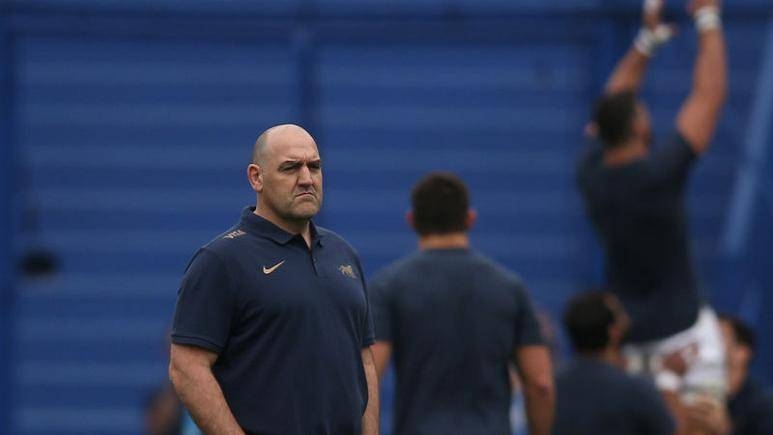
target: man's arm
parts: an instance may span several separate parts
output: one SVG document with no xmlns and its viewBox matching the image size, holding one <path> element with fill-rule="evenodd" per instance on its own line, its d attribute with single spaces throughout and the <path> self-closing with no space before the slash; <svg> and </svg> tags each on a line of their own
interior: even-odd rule
<svg viewBox="0 0 773 435">
<path fill-rule="evenodd" d="M 217 354 L 199 347 L 171 344 L 169 376 L 179 397 L 201 430 L 207 435 L 241 435 L 245 434 L 238 424 L 226 402 L 223 393 L 212 372 L 211 368 L 217 359 Z"/>
<path fill-rule="evenodd" d="M 727 70 L 724 38 L 719 19 L 718 1 L 714 0 L 694 0 L 690 7 L 695 18 L 699 33 L 698 53 L 695 62 L 692 88 L 677 117 L 677 129 L 697 154 L 704 152 L 708 146 L 714 133 L 727 92 Z"/>
<path fill-rule="evenodd" d="M 517 348 L 515 352 L 516 367 L 522 382 L 529 430 L 529 435 L 550 435 L 554 416 L 555 396 L 552 365 L 548 348 L 543 345 L 528 345 Z"/>
<path fill-rule="evenodd" d="M 373 354 L 370 347 L 366 347 L 361 350 L 363 364 L 368 388 L 368 403 L 364 414 L 362 418 L 362 435 L 379 435 L 379 401 L 378 376 Z"/>
<path fill-rule="evenodd" d="M 375 365 L 377 371 L 378 379 L 381 380 L 386 372 L 390 361 L 392 350 L 391 342 L 385 341 L 376 341 L 376 343 L 371 347 Z"/>
<path fill-rule="evenodd" d="M 686 406 L 686 417 L 690 428 L 702 434 L 709 435 L 730 435 L 732 432 L 732 426 L 729 414 L 723 403 L 710 397 L 699 397 Z"/>
<path fill-rule="evenodd" d="M 610 94 L 626 91 L 639 91 L 650 58 L 658 47 L 670 39 L 673 35 L 673 27 L 661 23 L 661 17 L 663 4 L 662 0 L 645 0 L 643 10 L 643 22 L 642 28 L 633 45 L 618 63 L 606 84 L 604 92 Z"/>
<path fill-rule="evenodd" d="M 666 390 L 660 390 L 659 392 L 662 399 L 672 417 L 674 424 L 674 430 L 673 435 L 684 435 L 688 434 L 687 417 L 680 397 L 677 392 Z"/>
<path fill-rule="evenodd" d="M 642 53 L 635 47 L 631 47 L 623 58 L 619 61 L 607 82 L 604 92 L 607 94 L 613 94 L 625 91 L 638 91 L 644 76 L 649 61 L 649 57 Z"/>
</svg>

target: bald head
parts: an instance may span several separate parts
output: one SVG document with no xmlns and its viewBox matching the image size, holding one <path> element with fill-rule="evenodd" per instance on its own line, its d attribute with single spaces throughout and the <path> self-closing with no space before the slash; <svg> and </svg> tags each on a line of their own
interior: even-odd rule
<svg viewBox="0 0 773 435">
<path fill-rule="evenodd" d="M 314 142 L 313 138 L 306 130 L 299 126 L 294 124 L 283 124 L 271 127 L 263 132 L 257 139 L 254 145 L 252 155 L 252 163 L 263 166 L 266 156 L 270 151 L 271 146 L 276 143 L 282 143 L 302 141 L 309 141 Z"/>
<path fill-rule="evenodd" d="M 257 204 L 255 213 L 279 226 L 289 232 L 297 233 L 308 232 L 310 219 L 320 210 L 323 198 L 323 180 L 321 160 L 317 146 L 312 136 L 306 130 L 296 125 L 286 124 L 270 128 L 261 134 L 254 145 L 252 161 L 247 168 L 247 176 L 251 186 L 257 195 Z"/>
</svg>

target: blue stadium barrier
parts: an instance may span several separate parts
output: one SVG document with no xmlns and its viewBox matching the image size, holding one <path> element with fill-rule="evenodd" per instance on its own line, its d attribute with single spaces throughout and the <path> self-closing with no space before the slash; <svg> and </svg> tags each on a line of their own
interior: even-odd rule
<svg viewBox="0 0 773 435">
<path fill-rule="evenodd" d="M 1 279 L 11 279 L 11 251 L 42 244 L 58 255 L 61 273 L 48 280 L 20 280 L 13 293 L 0 286 L 0 311 L 8 309 L 7 298 L 17 299 L 5 330 L 14 352 L 0 358 L 0 379 L 9 379 L 12 398 L 0 394 L 0 407 L 12 417 L 0 432 L 15 435 L 51 434 L 136 434 L 142 432 L 142 405 L 150 390 L 165 379 L 165 336 L 180 275 L 194 249 L 235 221 L 241 208 L 254 198 L 243 177 L 249 149 L 260 129 L 279 122 L 298 122 L 311 128 L 326 160 L 326 203 L 319 221 L 347 237 L 360 251 L 368 275 L 414 248 L 414 237 L 404 223 L 409 187 L 428 169 L 456 170 L 470 185 L 480 221 L 472 233 L 475 245 L 522 275 L 539 307 L 556 316 L 569 295 L 599 280 L 601 263 L 574 185 L 573 164 L 584 144 L 581 132 L 591 103 L 612 65 L 628 46 L 639 23 L 628 2 L 464 0 L 376 1 L 331 0 L 258 2 L 166 1 L 13 0 L 0 24 L 0 57 L 5 58 L 0 95 L 2 152 L 18 155 L 24 183 L 15 186 L 11 168 L 0 169 L 0 203 L 11 205 L 16 196 L 35 214 L 39 229 L 35 234 L 5 231 L 0 238 Z M 719 302 L 729 292 L 716 270 L 722 260 L 722 233 L 740 163 L 763 53 L 760 41 L 768 30 L 767 16 L 747 12 L 767 7 L 756 0 L 730 4 L 726 24 L 731 64 L 730 99 L 712 151 L 702 159 L 689 189 L 691 227 L 699 269 L 707 294 Z M 666 135 L 689 83 L 695 40 L 687 31 L 654 60 L 643 96 L 653 111 L 657 133 Z M 771 345 L 761 353 L 758 372 L 771 380 Z M 770 247 L 759 240 L 746 246 L 748 258 L 764 258 Z M 760 206 L 752 220 L 760 231 Z M 769 276 L 761 293 L 770 298 Z M 762 173 L 772 172 L 771 160 Z"/>
</svg>

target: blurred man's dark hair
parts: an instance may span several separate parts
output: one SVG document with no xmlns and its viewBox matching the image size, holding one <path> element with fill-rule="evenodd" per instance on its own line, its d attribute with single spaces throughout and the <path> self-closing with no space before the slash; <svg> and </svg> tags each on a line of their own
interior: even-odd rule
<svg viewBox="0 0 773 435">
<path fill-rule="evenodd" d="M 738 317 L 726 314 L 723 314 L 719 316 L 720 321 L 726 322 L 731 328 L 734 336 L 737 343 L 746 346 L 753 352 L 756 350 L 756 334 L 751 327 Z"/>
<path fill-rule="evenodd" d="M 637 107 L 637 102 L 635 93 L 631 91 L 625 91 L 611 94 L 606 94 L 599 98 L 595 106 L 594 120 L 597 128 L 599 136 L 605 149 L 611 149 L 621 145 L 631 137 L 634 119 L 635 119 Z"/>
<path fill-rule="evenodd" d="M 609 328 L 615 321 L 615 314 L 608 301 L 611 295 L 600 291 L 591 291 L 576 295 L 569 301 L 563 317 L 564 324 L 575 352 L 585 353 L 602 351 L 610 342 Z"/>
<path fill-rule="evenodd" d="M 413 217 L 413 225 L 418 234 L 423 236 L 433 234 L 445 234 L 466 231 L 468 224 L 469 197 L 467 188 L 460 178 L 453 174 L 442 172 L 433 172 L 421 179 L 414 187 L 411 194 Z"/>
</svg>

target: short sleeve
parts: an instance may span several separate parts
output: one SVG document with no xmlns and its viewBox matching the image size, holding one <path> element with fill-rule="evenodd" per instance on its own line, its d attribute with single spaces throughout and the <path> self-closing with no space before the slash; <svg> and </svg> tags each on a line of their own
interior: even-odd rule
<svg viewBox="0 0 773 435">
<path fill-rule="evenodd" d="M 389 301 L 387 281 L 383 274 L 381 274 L 372 279 L 369 285 L 369 290 L 371 297 L 371 304 L 373 312 L 376 340 L 391 342 L 394 338 L 392 333 L 393 321 Z"/>
<path fill-rule="evenodd" d="M 630 408 L 634 414 L 633 417 L 640 429 L 639 433 L 666 434 L 672 434 L 676 428 L 674 419 L 665 402 L 661 394 L 649 379 L 639 378 L 635 378 L 638 390 L 627 396 L 630 401 Z"/>
<path fill-rule="evenodd" d="M 359 258 L 358 257 L 356 262 L 360 275 L 364 293 L 365 293 L 366 303 L 366 311 L 361 328 L 362 343 L 360 344 L 363 348 L 371 346 L 375 341 L 374 325 L 372 311 L 372 299 Z"/>
<path fill-rule="evenodd" d="M 206 249 L 200 249 L 191 261 L 183 277 L 179 291 L 173 321 L 171 337 L 173 343 L 197 346 L 219 354 L 227 344 L 236 310 L 236 299 L 232 281 L 221 258 Z"/>
<path fill-rule="evenodd" d="M 518 284 L 516 287 L 516 292 L 518 300 L 518 309 L 515 324 L 515 341 L 514 346 L 519 347 L 533 345 L 543 345 L 544 341 L 540 329 L 540 325 L 529 297 L 522 285 Z"/>
<path fill-rule="evenodd" d="M 685 184 L 690 169 L 697 160 L 697 155 L 692 147 L 682 135 L 675 131 L 663 147 L 654 152 L 652 157 L 655 170 L 663 180 L 669 184 L 681 189 Z"/>
</svg>

